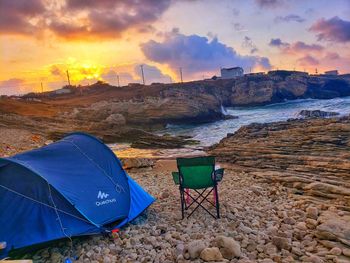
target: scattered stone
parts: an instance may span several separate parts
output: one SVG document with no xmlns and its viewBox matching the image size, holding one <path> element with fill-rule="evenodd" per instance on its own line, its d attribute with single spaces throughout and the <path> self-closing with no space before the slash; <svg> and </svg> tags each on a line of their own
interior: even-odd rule
<svg viewBox="0 0 350 263">
<path fill-rule="evenodd" d="M 342 251 L 343 255 L 348 256 L 346 257 L 350 257 L 350 248 L 343 248 Z"/>
<path fill-rule="evenodd" d="M 275 237 L 272 237 L 272 242 L 279 250 L 286 249 L 284 250 L 289 250 L 291 249 L 291 245 L 289 240 L 286 238 L 277 236 L 273 236 Z"/>
<path fill-rule="evenodd" d="M 223 259 L 222 255 L 218 247 L 214 247 L 210 248 L 205 248 L 200 254 L 200 258 L 204 260 L 205 261 L 219 261 Z"/>
<path fill-rule="evenodd" d="M 306 215 L 307 217 L 312 219 L 317 220 L 318 216 L 318 209 L 315 207 L 308 207 L 306 210 Z"/>
<path fill-rule="evenodd" d="M 202 241 L 201 240 L 197 240 L 189 243 L 185 248 L 184 255 L 186 259 L 195 259 L 199 257 L 202 251 L 202 250 L 206 248 L 206 244 Z"/>
<path fill-rule="evenodd" d="M 340 248 L 336 247 L 335 247 L 331 249 L 330 252 L 332 255 L 337 255 L 338 256 L 342 254 L 342 250 Z"/>
<path fill-rule="evenodd" d="M 236 257 L 240 257 L 241 253 L 241 248 L 239 243 L 232 238 L 231 238 L 224 236 L 218 236 L 214 241 L 214 245 L 215 243 L 217 247 L 219 247 L 221 253 L 224 258 L 228 259 L 232 259 Z"/>
</svg>

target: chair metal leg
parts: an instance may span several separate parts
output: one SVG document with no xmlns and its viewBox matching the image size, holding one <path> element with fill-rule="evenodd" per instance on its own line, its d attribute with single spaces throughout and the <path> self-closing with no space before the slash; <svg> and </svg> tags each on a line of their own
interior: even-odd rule
<svg viewBox="0 0 350 263">
<path fill-rule="evenodd" d="M 214 188 L 215 197 L 215 201 L 217 216 L 217 218 L 220 218 L 219 201 L 217 186 L 216 184 Z"/>
<path fill-rule="evenodd" d="M 207 199 L 208 197 L 214 189 L 215 188 L 211 188 L 211 190 L 204 196 L 203 197 L 204 192 L 199 196 L 196 198 L 189 194 L 189 196 L 193 201 L 190 206 L 194 203 L 198 204 L 197 205 L 187 217 L 188 218 L 200 207 L 206 211 L 208 213 L 215 218 L 217 218 L 211 212 L 202 205 L 203 202 L 206 201 L 210 203 L 211 202 Z M 198 200 L 200 197 L 202 198 L 200 202 L 198 202 Z M 207 189 L 203 190 L 205 191 Z M 196 192 L 198 193 L 197 190 Z"/>
<path fill-rule="evenodd" d="M 215 191 L 213 191 L 213 201 L 216 207 L 216 198 L 217 192 Z"/>
<path fill-rule="evenodd" d="M 190 199 L 188 195 L 189 195 L 190 191 L 187 187 L 185 190 L 185 191 L 187 195 L 186 198 L 186 208 L 187 210 L 189 203 L 190 205 Z"/>
<path fill-rule="evenodd" d="M 179 188 L 180 192 L 181 208 L 182 215 L 182 219 L 184 219 L 185 202 L 184 197 L 184 193 L 182 188 L 180 186 Z"/>
</svg>

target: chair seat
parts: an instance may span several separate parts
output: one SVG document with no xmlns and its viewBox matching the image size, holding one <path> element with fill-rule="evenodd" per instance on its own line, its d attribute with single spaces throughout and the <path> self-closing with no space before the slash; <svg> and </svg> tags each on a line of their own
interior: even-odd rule
<svg viewBox="0 0 350 263">
<path fill-rule="evenodd" d="M 216 177 L 216 181 L 219 182 L 223 179 L 224 172 L 224 168 L 220 168 L 216 170 L 215 171 Z M 174 180 L 175 185 L 179 185 L 180 184 L 179 179 L 179 172 L 172 172 L 173 182 Z"/>
</svg>

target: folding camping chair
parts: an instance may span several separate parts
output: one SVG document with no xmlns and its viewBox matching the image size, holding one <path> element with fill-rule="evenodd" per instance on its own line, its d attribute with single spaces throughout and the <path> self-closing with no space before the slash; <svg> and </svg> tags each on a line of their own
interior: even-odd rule
<svg viewBox="0 0 350 263">
<path fill-rule="evenodd" d="M 185 215 L 185 210 L 188 210 L 194 203 L 197 206 L 191 211 L 187 217 L 188 218 L 200 207 L 204 209 L 208 213 L 215 218 L 220 218 L 218 189 L 217 185 L 223 178 L 224 169 L 219 169 L 215 170 L 215 157 L 211 156 L 206 157 L 184 158 L 177 158 L 177 162 L 178 172 L 172 172 L 173 179 L 176 185 L 179 185 L 182 216 L 183 220 Z M 201 204 L 205 201 L 216 208 L 216 216 Z M 213 191 L 214 195 L 214 202 L 211 202 L 208 197 Z M 196 197 L 189 192 L 192 190 L 198 195 Z"/>
</svg>

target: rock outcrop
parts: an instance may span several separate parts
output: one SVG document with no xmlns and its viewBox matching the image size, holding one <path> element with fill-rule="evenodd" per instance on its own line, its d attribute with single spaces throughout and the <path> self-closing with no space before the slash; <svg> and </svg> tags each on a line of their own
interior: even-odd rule
<svg viewBox="0 0 350 263">
<path fill-rule="evenodd" d="M 262 105 L 272 103 L 282 102 L 286 100 L 303 99 L 307 98 L 322 99 L 346 96 L 350 96 L 350 83 L 348 79 L 340 77 L 312 76 L 298 72 L 279 70 L 281 71 L 275 71 L 265 75 L 246 76 L 235 80 L 232 86 L 229 104 L 233 106 L 242 105 Z"/>
<path fill-rule="evenodd" d="M 329 112 L 318 110 L 301 110 L 298 115 L 307 118 L 323 118 L 332 117 L 340 115 L 338 112 Z"/>
<path fill-rule="evenodd" d="M 350 213 L 350 117 L 328 119 L 294 120 L 265 124 L 253 124 L 240 128 L 236 133 L 225 138 L 218 144 L 209 150 L 210 154 L 217 156 L 219 160 L 232 163 L 253 171 L 257 177 L 273 182 L 278 182 L 293 189 L 296 194 L 303 195 L 308 195 L 321 200 L 330 200 Z"/>
<path fill-rule="evenodd" d="M 267 230 L 272 237 L 271 242 L 265 253 L 273 254 L 277 251 L 289 251 L 296 255 L 300 255 L 300 259 L 309 262 L 324 262 L 324 258 L 341 262 L 348 262 L 348 258 L 350 246 L 350 128 L 350 116 L 341 118 L 325 119 L 314 119 L 292 120 L 267 124 L 252 124 L 241 128 L 234 134 L 230 135 L 208 150 L 211 155 L 215 155 L 221 161 L 233 164 L 237 170 L 241 170 L 255 177 L 257 182 L 266 182 L 270 187 L 270 195 L 273 203 L 285 188 L 294 208 L 286 213 L 277 214 L 282 218 L 283 223 L 294 229 L 293 235 L 281 233 L 273 227 Z M 300 243 L 300 239 L 302 244 L 307 245 L 308 257 L 302 256 L 302 252 L 295 245 Z M 306 237 L 311 235 L 317 239 L 313 241 L 307 241 Z M 320 243 L 321 247 L 315 248 Z M 313 254 L 316 250 L 318 254 Z"/>
</svg>

